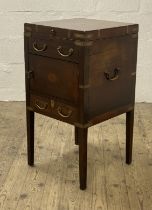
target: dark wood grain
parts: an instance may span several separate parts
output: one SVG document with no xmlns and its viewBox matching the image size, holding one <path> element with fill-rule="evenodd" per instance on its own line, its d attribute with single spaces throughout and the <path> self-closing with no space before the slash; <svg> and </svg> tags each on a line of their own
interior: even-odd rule
<svg viewBox="0 0 152 210">
<path fill-rule="evenodd" d="M 78 97 L 78 65 L 74 63 L 69 62 L 60 60 L 52 59 L 45 57 L 34 55 L 30 55 L 29 57 L 30 69 L 33 73 L 33 77 L 30 80 L 30 90 L 45 95 L 52 96 L 65 99 L 66 100 L 74 102 L 72 103 L 77 103 Z"/>
<path fill-rule="evenodd" d="M 40 38 L 48 40 L 56 39 L 59 40 L 76 40 L 74 39 L 81 40 L 96 40 L 105 38 L 116 37 L 125 36 L 123 35 L 138 33 L 138 24 L 125 23 L 110 21 L 90 19 L 80 18 L 76 18 L 72 19 L 47 21 L 38 22 L 30 24 L 31 23 L 25 23 L 25 29 L 28 33 L 30 36 L 30 33 L 34 39 Z"/>
<path fill-rule="evenodd" d="M 29 75 L 29 46 L 28 42 L 29 44 L 29 39 L 28 37 L 24 35 L 24 51 L 25 67 L 25 88 L 26 92 L 25 90 L 26 94 L 26 106 L 29 106 L 30 100 L 30 91 L 29 78 L 30 80 Z"/>
<path fill-rule="evenodd" d="M 126 113 L 126 162 L 127 164 L 131 164 L 132 160 L 132 155 L 133 139 L 133 135 L 134 119 L 134 109 Z"/>
<path fill-rule="evenodd" d="M 29 41 L 29 52 L 33 54 L 40 55 L 48 57 L 56 58 L 58 59 L 72 61 L 78 63 L 79 61 L 79 47 L 74 45 L 74 42 L 69 40 L 63 40 L 65 41 L 60 40 L 56 40 L 55 43 L 53 39 L 51 40 L 42 39 L 40 36 L 40 38 L 36 37 L 38 38 L 30 38 Z M 61 56 L 57 49 L 60 46 L 63 48 L 59 51 L 61 51 L 61 53 L 66 55 L 68 54 L 70 49 L 73 49 L 73 51 L 71 55 L 69 56 L 64 56 L 66 57 Z M 37 48 L 36 49 L 40 50 L 40 51 L 36 51 L 33 45 Z M 44 50 L 41 51 L 42 48 L 45 47 Z"/>
<path fill-rule="evenodd" d="M 48 98 L 35 95 L 31 94 L 30 107 L 33 111 L 50 117 L 54 118 L 58 120 L 60 120 L 64 122 L 69 122 L 67 123 L 73 124 L 76 122 L 78 122 L 78 110 L 74 107 L 64 103 L 59 100 L 51 98 L 50 99 Z M 60 113 L 58 109 L 58 108 L 60 107 L 61 108 Z M 69 113 L 69 112 L 71 112 L 70 116 Z M 63 114 L 65 117 L 62 116 Z M 61 115 L 60 114 L 61 111 Z"/>
<path fill-rule="evenodd" d="M 126 113 L 126 163 L 130 164 L 132 159 L 133 128 L 135 93 L 136 73 L 137 53 L 138 31 L 138 24 L 132 24 L 109 21 L 82 19 L 73 19 L 31 23 L 24 24 L 25 30 L 25 64 L 26 92 L 27 124 L 28 156 L 28 161 L 29 165 L 34 165 L 34 112 L 38 113 L 66 122 L 75 126 L 75 144 L 79 145 L 79 161 L 80 183 L 80 189 L 86 189 L 87 171 L 87 137 L 88 127 L 104 121 L 121 114 Z"/>
<path fill-rule="evenodd" d="M 91 31 L 101 29 L 122 27 L 130 25 L 134 25 L 134 24 L 119 22 L 110 21 L 102 20 L 91 19 L 81 18 L 75 18 L 71 19 L 56 20 L 48 21 L 44 21 L 32 23 L 38 25 L 49 26 L 53 27 L 69 29 L 73 30 L 84 31 Z"/>
<path fill-rule="evenodd" d="M 34 164 L 34 112 L 29 110 L 26 110 L 27 126 L 27 144 L 28 160 L 28 164 L 31 166 L 35 165 Z"/>
<path fill-rule="evenodd" d="M 96 116 L 103 113 L 103 114 L 111 110 L 117 109 L 121 106 L 125 106 L 125 105 L 134 103 L 134 96 L 133 94 L 134 90 L 134 86 L 136 74 L 136 56 L 137 42 L 137 38 L 133 38 L 130 36 L 123 36 L 125 37 L 113 38 L 109 40 L 108 39 L 98 42 L 98 44 L 91 48 L 93 52 L 98 54 L 91 55 L 89 60 L 90 64 L 89 66 L 90 72 L 89 82 L 90 86 L 89 91 L 89 120 Z M 118 77 L 114 80 L 108 80 L 105 75 L 106 72 L 113 78 L 115 69 L 118 69 Z"/>
<path fill-rule="evenodd" d="M 74 133 L 75 137 L 75 144 L 78 145 L 79 143 L 79 136 L 78 132 L 79 128 L 75 126 L 75 135 Z"/>
<path fill-rule="evenodd" d="M 79 144 L 79 168 L 80 184 L 80 189 L 82 190 L 86 189 L 87 175 L 87 137 L 88 129 L 86 128 L 78 128 Z"/>
</svg>

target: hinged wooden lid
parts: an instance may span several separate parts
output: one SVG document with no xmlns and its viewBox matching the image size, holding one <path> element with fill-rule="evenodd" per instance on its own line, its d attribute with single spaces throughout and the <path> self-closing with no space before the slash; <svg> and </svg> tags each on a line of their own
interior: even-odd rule
<svg viewBox="0 0 152 210">
<path fill-rule="evenodd" d="M 45 38 L 50 39 L 54 38 L 61 39 L 83 40 L 95 40 L 99 39 L 112 37 L 117 36 L 121 36 L 129 34 L 134 34 L 138 33 L 138 24 L 133 24 L 117 22 L 100 20 L 91 19 L 79 18 L 76 18 L 72 19 L 57 20 L 51 21 L 46 21 L 31 23 L 25 23 L 25 31 L 27 36 L 36 36 L 36 34 L 38 34 Z"/>
</svg>

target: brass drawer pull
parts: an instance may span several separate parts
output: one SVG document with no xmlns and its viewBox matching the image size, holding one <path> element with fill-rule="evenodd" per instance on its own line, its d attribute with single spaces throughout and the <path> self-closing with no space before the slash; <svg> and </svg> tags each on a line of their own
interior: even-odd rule
<svg viewBox="0 0 152 210">
<path fill-rule="evenodd" d="M 72 55 L 73 51 L 74 51 L 73 48 L 71 48 L 68 50 L 68 54 L 64 54 L 61 52 L 62 48 L 60 45 L 58 48 L 57 46 L 57 51 L 60 55 L 64 57 L 68 57 Z"/>
<path fill-rule="evenodd" d="M 110 73 L 108 72 L 104 72 L 104 74 L 107 80 L 113 81 L 118 79 L 119 78 L 119 74 L 120 70 L 121 69 L 115 68 L 113 74 L 114 75 L 110 75 Z"/>
<path fill-rule="evenodd" d="M 47 46 L 46 44 L 43 44 L 43 46 L 40 50 L 37 46 L 36 40 L 33 44 L 33 49 L 38 52 L 41 52 L 46 50 Z"/>
<path fill-rule="evenodd" d="M 62 112 L 62 108 L 59 106 L 57 109 L 58 114 L 63 117 L 66 118 L 70 117 L 72 113 L 72 110 L 69 110 L 67 114 L 68 115 L 63 114 Z"/>
<path fill-rule="evenodd" d="M 36 107 L 41 110 L 45 110 L 47 108 L 48 104 L 46 104 L 42 106 L 38 105 L 37 101 L 36 100 L 35 105 Z"/>
</svg>

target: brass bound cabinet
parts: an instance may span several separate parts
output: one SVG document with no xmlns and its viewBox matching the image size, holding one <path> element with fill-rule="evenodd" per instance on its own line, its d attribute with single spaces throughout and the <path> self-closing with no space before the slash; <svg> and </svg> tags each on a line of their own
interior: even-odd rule
<svg viewBox="0 0 152 210">
<path fill-rule="evenodd" d="M 80 189 L 86 189 L 87 165 L 87 133 L 89 127 L 126 112 L 126 163 L 130 164 L 132 159 L 133 124 L 134 118 L 135 89 L 136 73 L 137 50 L 138 32 L 138 24 L 131 24 L 98 20 L 84 19 L 75 19 L 70 19 L 51 21 L 32 23 L 25 23 L 24 29 L 25 65 L 26 91 L 27 137 L 28 153 L 28 165 L 34 165 L 34 112 L 36 112 L 71 124 L 75 126 L 75 143 L 79 145 L 79 161 Z"/>
</svg>

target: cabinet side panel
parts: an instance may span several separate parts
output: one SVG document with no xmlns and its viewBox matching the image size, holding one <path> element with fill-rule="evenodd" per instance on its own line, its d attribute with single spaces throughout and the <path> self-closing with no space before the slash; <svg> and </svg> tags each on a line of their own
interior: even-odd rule
<svg viewBox="0 0 152 210">
<path fill-rule="evenodd" d="M 127 107 L 127 105 L 134 105 L 135 91 L 136 70 L 137 52 L 137 33 L 136 36 L 130 35 L 108 39 L 104 39 L 96 42 L 94 46 L 94 50 L 95 54 L 90 55 L 89 64 L 90 74 L 89 81 L 90 85 L 89 94 L 89 120 L 99 115 L 105 114 L 112 110 L 116 110 L 122 107 Z"/>
</svg>

